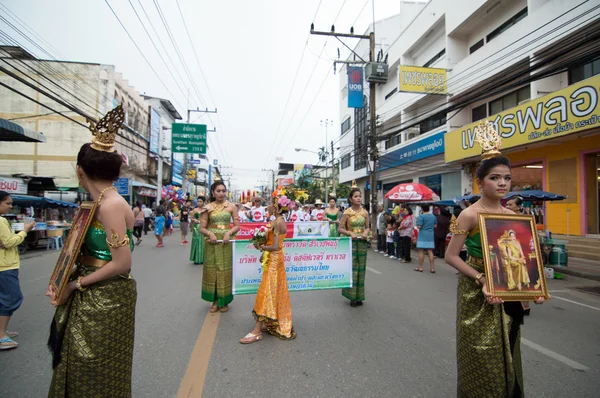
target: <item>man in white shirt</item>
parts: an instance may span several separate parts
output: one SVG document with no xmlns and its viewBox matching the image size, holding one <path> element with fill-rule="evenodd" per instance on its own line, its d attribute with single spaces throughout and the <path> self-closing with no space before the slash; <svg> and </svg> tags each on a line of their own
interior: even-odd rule
<svg viewBox="0 0 600 398">
<path fill-rule="evenodd" d="M 249 222 L 249 220 L 247 216 L 246 217 L 246 212 L 251 209 L 251 208 L 252 207 L 247 204 L 237 204 L 236 206 L 238 209 L 238 215 L 240 219 L 240 223 L 247 222 Z"/>
<path fill-rule="evenodd" d="M 144 216 L 144 234 L 147 235 L 149 230 L 151 218 L 152 216 L 152 210 L 144 205 L 142 205 L 142 209 Z"/>
<path fill-rule="evenodd" d="M 318 198 L 315 202 L 315 206 L 316 208 L 311 212 L 311 216 L 310 220 L 313 221 L 323 221 L 324 217 L 325 217 L 325 213 L 324 209 L 322 209 L 323 202 L 319 199 Z"/>
<path fill-rule="evenodd" d="M 253 222 L 262 222 L 266 221 L 266 210 L 264 206 L 262 206 L 262 200 L 259 196 L 253 199 L 253 205 L 251 209 L 247 214 L 248 218 Z"/>
<path fill-rule="evenodd" d="M 289 219 L 288 217 L 289 222 L 295 222 L 304 221 L 304 213 L 301 208 L 300 206 L 301 206 L 299 202 L 293 202 L 289 205 L 291 206 L 291 210 L 289 214 Z"/>
</svg>

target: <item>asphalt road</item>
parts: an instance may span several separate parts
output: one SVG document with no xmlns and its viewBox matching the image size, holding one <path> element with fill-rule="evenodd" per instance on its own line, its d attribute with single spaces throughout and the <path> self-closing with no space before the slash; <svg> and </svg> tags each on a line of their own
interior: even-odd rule
<svg viewBox="0 0 600 398">
<path fill-rule="evenodd" d="M 253 326 L 251 314 L 254 296 L 237 296 L 227 313 L 207 316 L 209 304 L 200 300 L 202 268 L 188 262 L 189 247 L 180 247 L 177 236 L 167 237 L 165 249 L 154 248 L 154 237 L 148 236 L 134 254 L 134 276 L 138 283 L 138 297 L 133 389 L 135 397 L 176 397 L 189 365 L 187 382 L 196 383 L 190 397 L 196 396 L 215 397 L 452 397 L 456 390 L 455 331 L 456 276 L 454 271 L 437 259 L 437 274 L 413 272 L 413 267 L 369 251 L 366 284 L 367 298 L 363 307 L 351 308 L 338 291 L 291 293 L 294 325 L 299 337 L 293 341 L 281 341 L 269 335 L 260 342 L 247 346 L 237 343 Z M 600 287 L 598 282 L 570 277 L 566 280 L 550 280 L 549 285 L 553 300 L 541 306 L 534 306 L 523 328 L 523 359 L 526 395 L 549 397 L 597 397 L 600 386 L 600 295 L 578 290 L 582 287 Z M 53 311 L 44 295 L 48 278 L 59 254 L 53 253 L 23 259 L 20 277 L 25 300 L 20 310 L 15 313 L 9 329 L 20 331 L 18 350 L 0 352 L 0 396 L 7 398 L 46 397 L 51 375 L 50 357 L 45 345 Z M 216 326 L 215 338 L 210 337 L 210 329 Z M 194 365 L 205 360 L 208 367 Z"/>
</svg>

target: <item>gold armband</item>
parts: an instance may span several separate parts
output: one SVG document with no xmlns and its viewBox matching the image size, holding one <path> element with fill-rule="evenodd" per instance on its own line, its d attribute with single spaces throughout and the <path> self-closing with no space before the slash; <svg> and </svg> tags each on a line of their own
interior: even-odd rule
<svg viewBox="0 0 600 398">
<path fill-rule="evenodd" d="M 454 221 L 450 223 L 449 231 L 454 235 L 468 235 L 470 232 L 471 231 L 459 229 L 458 226 L 458 222 L 454 220 L 451 221 Z"/>
<path fill-rule="evenodd" d="M 121 248 L 119 247 L 127 246 L 130 244 L 130 240 L 128 235 L 126 234 L 122 240 L 121 240 L 119 235 L 114 231 L 116 230 L 111 229 L 111 234 L 110 238 L 107 238 L 106 241 L 107 245 L 112 249 Z"/>
</svg>

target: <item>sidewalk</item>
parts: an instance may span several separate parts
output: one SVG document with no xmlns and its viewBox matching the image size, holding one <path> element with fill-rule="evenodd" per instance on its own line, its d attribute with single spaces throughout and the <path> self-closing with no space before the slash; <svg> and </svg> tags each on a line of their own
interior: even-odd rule
<svg viewBox="0 0 600 398">
<path fill-rule="evenodd" d="M 584 259 L 568 257 L 568 266 L 565 267 L 561 266 L 548 265 L 547 267 L 553 268 L 556 272 L 567 275 L 570 275 L 593 280 L 600 281 L 600 262 Z"/>
</svg>

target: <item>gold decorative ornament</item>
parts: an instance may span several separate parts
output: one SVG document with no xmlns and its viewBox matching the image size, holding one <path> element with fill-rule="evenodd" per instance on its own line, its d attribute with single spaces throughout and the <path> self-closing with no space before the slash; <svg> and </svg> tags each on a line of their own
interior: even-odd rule
<svg viewBox="0 0 600 398">
<path fill-rule="evenodd" d="M 98 198 L 96 202 L 99 204 L 101 201 L 105 192 L 109 190 L 112 190 L 117 191 L 116 187 L 114 186 L 110 186 L 108 187 L 103 189 L 100 193 Z"/>
<path fill-rule="evenodd" d="M 90 123 L 89 129 L 93 135 L 91 147 L 96 150 L 107 152 L 114 152 L 114 144 L 116 135 L 119 129 L 121 128 L 125 118 L 125 113 L 121 105 L 119 105 L 104 116 L 98 123 L 88 120 L 89 125 Z"/>
<path fill-rule="evenodd" d="M 126 234 L 122 240 L 120 238 L 119 234 L 113 229 L 111 229 L 111 234 L 110 238 L 106 238 L 106 242 L 110 249 L 116 249 L 124 246 L 128 246 L 130 244 L 130 240 L 128 235 Z"/>
<path fill-rule="evenodd" d="M 352 180 L 352 183 L 351 188 L 358 188 L 356 181 L 357 180 Z"/>
<path fill-rule="evenodd" d="M 500 134 L 494 129 L 494 125 L 488 120 L 484 120 L 475 129 L 475 139 L 482 149 L 482 159 L 485 160 L 495 157 L 502 155 L 499 150 L 502 144 L 502 140 Z"/>
<path fill-rule="evenodd" d="M 80 276 L 77 280 L 75 285 L 77 290 L 81 291 L 82 292 L 87 290 L 88 288 L 83 286 L 81 282 L 83 278 L 83 276 Z"/>
</svg>

